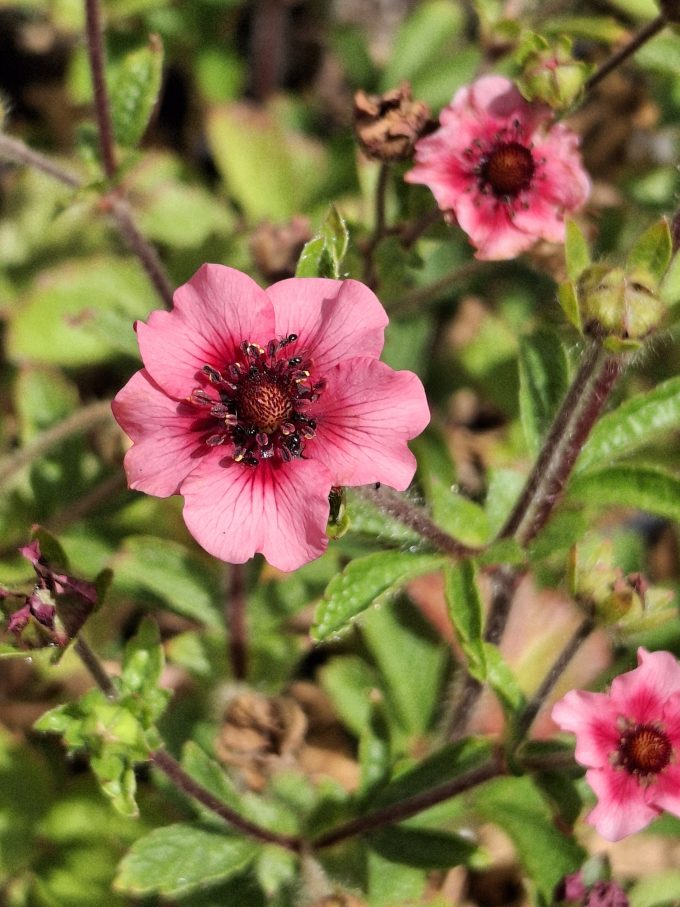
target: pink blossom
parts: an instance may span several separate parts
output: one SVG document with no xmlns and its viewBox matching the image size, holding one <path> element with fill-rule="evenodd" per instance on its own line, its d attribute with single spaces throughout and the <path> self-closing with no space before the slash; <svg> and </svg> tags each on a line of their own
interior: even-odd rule
<svg viewBox="0 0 680 907">
<path fill-rule="evenodd" d="M 477 249 L 476 258 L 488 260 L 509 259 L 526 250 L 539 238 L 554 242 L 564 242 L 564 215 L 579 208 L 588 197 L 591 185 L 581 163 L 577 134 L 562 124 L 551 125 L 552 111 L 545 105 L 527 103 L 511 81 L 499 76 L 486 76 L 459 90 L 449 105 L 440 113 L 440 128 L 416 143 L 416 165 L 405 177 L 406 181 L 428 185 L 449 221 L 457 221 Z"/>
<path fill-rule="evenodd" d="M 180 493 L 184 496 L 184 517 L 189 531 L 208 552 L 225 561 L 241 564 L 260 551 L 272 565 L 288 572 L 321 555 L 327 546 L 328 495 L 332 487 L 381 482 L 400 490 L 409 486 L 416 463 L 405 442 L 421 432 L 430 419 L 422 383 L 412 372 L 396 372 L 379 361 L 387 315 L 375 295 L 357 280 L 287 278 L 264 290 L 244 274 L 222 265 L 206 264 L 176 292 L 171 312 L 156 311 L 136 328 L 144 368 L 134 375 L 113 401 L 113 414 L 134 443 L 124 458 L 129 487 L 162 497 Z"/>
<path fill-rule="evenodd" d="M 587 819 L 606 840 L 616 841 L 645 827 L 664 809 L 680 817 L 680 663 L 668 652 L 649 652 L 641 647 L 638 651 L 639 667 L 615 678 L 608 694 L 572 690 L 553 707 L 552 717 L 561 728 L 576 735 L 575 759 L 588 768 L 586 779 L 598 798 L 598 803 Z"/>
</svg>

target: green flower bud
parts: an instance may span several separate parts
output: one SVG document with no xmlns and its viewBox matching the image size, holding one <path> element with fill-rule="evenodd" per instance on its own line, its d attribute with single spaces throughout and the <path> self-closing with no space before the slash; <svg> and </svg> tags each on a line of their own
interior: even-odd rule
<svg viewBox="0 0 680 907">
<path fill-rule="evenodd" d="M 558 110 L 569 108 L 578 100 L 583 91 L 585 83 L 593 68 L 588 64 L 574 59 L 571 54 L 571 40 L 562 36 L 551 42 L 538 35 L 531 33 L 525 37 L 515 59 L 522 67 L 522 72 L 517 81 L 520 91 L 528 101 L 541 101 Z"/>
<path fill-rule="evenodd" d="M 614 338 L 620 341 L 641 341 L 659 326 L 666 314 L 666 307 L 658 295 L 658 281 L 642 268 L 611 267 L 606 264 L 595 264 L 585 269 L 576 284 L 581 319 L 585 332 L 596 336 Z"/>
</svg>

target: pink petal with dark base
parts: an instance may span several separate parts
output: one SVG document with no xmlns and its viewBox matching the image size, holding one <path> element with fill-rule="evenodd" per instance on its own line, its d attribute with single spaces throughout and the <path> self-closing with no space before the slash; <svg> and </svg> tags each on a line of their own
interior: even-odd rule
<svg viewBox="0 0 680 907">
<path fill-rule="evenodd" d="M 235 358 L 235 351 L 243 340 L 265 343 L 275 335 L 273 308 L 265 292 L 247 275 L 222 265 L 206 264 L 185 284 L 174 293 L 174 308 L 169 312 L 157 311 L 151 314 L 147 324 L 137 322 L 138 343 L 145 367 L 158 385 L 170 395 L 179 399 L 188 397 L 197 385 L 196 375 L 206 363 L 220 370 Z"/>
<path fill-rule="evenodd" d="M 203 455 L 209 453 L 195 429 L 196 413 L 184 404 L 173 399 L 162 391 L 145 370 L 136 373 L 114 399 L 112 409 L 115 418 L 134 443 L 125 455 L 125 468 L 130 488 L 161 497 L 166 497 L 176 493 L 180 484 L 198 464 Z"/>
<path fill-rule="evenodd" d="M 638 651 L 639 667 L 616 677 L 611 685 L 611 699 L 622 715 L 641 723 L 657 721 L 663 713 L 665 703 L 669 697 L 680 692 L 680 666 L 675 658 L 668 652 L 649 652 L 641 647 Z"/>
<path fill-rule="evenodd" d="M 607 695 L 576 690 L 572 690 L 553 706 L 551 717 L 562 730 L 571 732 L 577 735 L 575 755 L 576 760 L 583 765 L 595 768 L 609 765 L 610 755 L 617 750 L 620 734 L 616 726 L 617 714 Z"/>
<path fill-rule="evenodd" d="M 680 765 L 676 763 L 668 766 L 659 776 L 653 786 L 649 788 L 648 799 L 654 806 L 667 811 L 680 818 Z M 676 751 L 676 759 L 680 758 L 680 752 Z"/>
<path fill-rule="evenodd" d="M 659 814 L 660 810 L 646 802 L 644 789 L 640 784 L 636 777 L 621 769 L 591 769 L 586 774 L 586 780 L 598 798 L 598 803 L 587 818 L 588 823 L 594 826 L 602 837 L 609 841 L 617 841 L 644 828 Z"/>
<path fill-rule="evenodd" d="M 227 466 L 221 465 L 221 458 L 215 457 L 206 462 L 182 484 L 181 491 L 185 499 L 184 516 L 187 527 L 196 540 L 211 554 L 229 563 L 244 563 L 256 553 L 262 553 L 269 563 L 283 571 L 291 571 L 320 556 L 327 547 L 326 528 L 329 512 L 328 494 L 332 483 L 330 476 L 322 465 L 314 461 L 298 460 L 284 464 L 261 463 L 255 470 L 229 460 Z"/>
<path fill-rule="evenodd" d="M 299 279 L 294 278 L 273 284 L 266 292 L 274 305 L 277 336 L 286 336 L 294 332 L 300 340 L 290 348 L 312 359 L 316 375 L 320 376 L 327 370 L 346 358 L 359 355 L 379 357 L 384 344 L 384 330 L 388 322 L 386 312 L 375 295 L 368 287 L 355 280 L 338 281 L 319 278 Z"/>
<path fill-rule="evenodd" d="M 411 372 L 395 372 L 378 360 L 362 358 L 346 361 L 326 374 L 328 386 L 316 408 L 317 434 L 309 455 L 329 469 L 334 485 L 360 485 L 379 481 L 399 490 L 407 488 L 417 467 L 415 460 L 405 442 L 417 435 L 429 424 L 430 414 L 422 384 Z"/>
</svg>

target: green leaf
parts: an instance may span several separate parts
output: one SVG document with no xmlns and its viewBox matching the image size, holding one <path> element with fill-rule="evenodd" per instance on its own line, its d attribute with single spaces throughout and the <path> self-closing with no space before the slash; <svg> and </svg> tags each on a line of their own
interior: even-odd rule
<svg viewBox="0 0 680 907">
<path fill-rule="evenodd" d="M 581 274 L 591 263 L 591 259 L 589 247 L 586 238 L 574 220 L 567 218 L 566 223 L 565 252 L 567 271 L 570 281 L 577 281 Z"/>
<path fill-rule="evenodd" d="M 133 768 L 125 758 L 105 749 L 102 755 L 91 755 L 90 760 L 90 765 L 104 793 L 110 798 L 111 804 L 118 813 L 126 817 L 135 818 L 140 814 L 135 798 L 136 792 L 136 776 Z"/>
<path fill-rule="evenodd" d="M 114 885 L 117 891 L 136 896 L 156 893 L 168 897 L 175 897 L 222 882 L 244 871 L 256 856 L 257 847 L 249 840 L 215 832 L 195 825 L 176 824 L 157 829 L 134 843 L 131 849 L 120 863 Z"/>
<path fill-rule="evenodd" d="M 486 668 L 486 680 L 496 694 L 506 713 L 511 715 L 519 710 L 525 703 L 525 697 L 513 672 L 496 646 L 485 642 L 484 647 L 484 656 Z"/>
<path fill-rule="evenodd" d="M 445 561 L 444 556 L 409 552 L 388 551 L 375 553 L 352 561 L 341 574 L 331 580 L 317 609 L 313 631 L 314 638 L 320 641 L 326 639 L 344 629 L 348 623 L 372 605 L 390 595 L 415 576 L 437 571 Z"/>
<path fill-rule="evenodd" d="M 585 852 L 573 839 L 562 834 L 555 827 L 551 813 L 543 799 L 529 778 L 512 777 L 492 780 L 473 793 L 475 807 L 484 819 L 497 825 L 505 831 L 514 843 L 524 868 L 534 883 L 543 903 L 550 903 L 556 886 L 567 873 L 576 871 L 584 860 Z"/>
<path fill-rule="evenodd" d="M 680 428 L 680 377 L 674 377 L 658 385 L 649 392 L 632 397 L 617 408 L 600 419 L 590 436 L 576 463 L 575 472 L 580 473 L 599 467 L 649 444 L 665 434 Z"/>
<path fill-rule="evenodd" d="M 448 611 L 460 643 L 468 661 L 468 671 L 482 683 L 486 676 L 485 652 L 482 640 L 482 604 L 478 589 L 474 564 L 468 559 L 455 566 L 445 567 L 445 589 Z"/>
<path fill-rule="evenodd" d="M 98 258 L 67 261 L 43 273 L 23 300 L 10 322 L 7 338 L 9 358 L 13 361 L 38 361 L 72 367 L 94 365 L 118 356 L 118 344 L 89 330 L 89 323 L 101 311 L 114 310 L 127 315 L 131 335 L 135 318 L 144 318 L 158 303 L 146 276 L 136 263 L 103 256 Z"/>
<path fill-rule="evenodd" d="M 557 292 L 558 301 L 566 316 L 579 333 L 582 333 L 583 329 L 578 298 L 576 289 L 573 283 L 569 282 L 565 282 L 559 285 Z"/>
<path fill-rule="evenodd" d="M 119 144 L 127 148 L 134 148 L 143 136 L 158 99 L 162 81 L 163 59 L 163 47 L 159 35 L 151 35 L 148 46 L 129 53 L 122 62 L 111 87 L 111 114 L 115 136 Z"/>
<path fill-rule="evenodd" d="M 525 484 L 526 476 L 514 470 L 502 468 L 489 469 L 488 487 L 485 508 L 489 522 L 489 532 L 493 535 L 499 532 L 506 521 Z"/>
<path fill-rule="evenodd" d="M 255 875 L 260 886 L 267 897 L 271 899 L 285 886 L 292 886 L 296 883 L 298 871 L 298 856 L 276 845 L 265 845 L 260 849 L 255 866 Z"/>
<path fill-rule="evenodd" d="M 469 738 L 447 745 L 426 757 L 400 774 L 382 791 L 377 799 L 376 804 L 382 807 L 397 803 L 404 799 L 443 784 L 480 766 L 491 757 L 492 747 L 489 741 L 479 738 Z M 423 814 L 418 817 L 419 822 Z"/>
<path fill-rule="evenodd" d="M 427 829 L 419 829 L 395 826 L 370 835 L 368 845 L 384 858 L 392 862 L 424 869 L 444 869 L 457 865 L 468 863 L 478 849 L 474 843 L 455 834 Z"/>
<path fill-rule="evenodd" d="M 538 452 L 541 442 L 566 391 L 569 377 L 567 357 L 559 337 L 554 332 L 542 329 L 523 339 L 520 344 L 519 366 L 520 392 L 519 400 L 522 424 L 530 452 L 534 455 Z"/>
<path fill-rule="evenodd" d="M 368 718 L 362 729 L 359 740 L 359 761 L 361 769 L 361 777 L 359 789 L 360 794 L 365 796 L 388 779 L 391 766 L 391 753 L 389 727 L 382 701 L 371 702 Z"/>
<path fill-rule="evenodd" d="M 296 277 L 325 277 L 338 280 L 341 276 L 341 266 L 348 247 L 349 235 L 345 222 L 335 207 L 331 203 L 318 235 L 306 243 L 301 253 L 296 270 Z"/>
<path fill-rule="evenodd" d="M 670 263 L 672 252 L 672 244 L 669 226 L 667 220 L 661 220 L 647 229 L 637 241 L 629 253 L 626 260 L 626 268 L 629 272 L 635 269 L 640 269 L 652 276 L 657 282 L 661 281 Z"/>
<path fill-rule="evenodd" d="M 676 253 L 672 259 L 661 283 L 659 290 L 659 295 L 663 302 L 670 306 L 674 306 L 680 302 L 680 253 Z"/>
<path fill-rule="evenodd" d="M 116 587 L 139 595 L 141 589 L 159 598 L 174 612 L 212 627 L 218 627 L 222 625 L 217 602 L 217 584 L 212 565 L 201 554 L 192 552 L 180 543 L 150 536 L 129 536 L 112 562 Z"/>
<path fill-rule="evenodd" d="M 392 907 L 396 905 L 421 903 L 426 880 L 425 871 L 387 860 L 369 847 L 367 853 L 368 891 L 371 907 Z"/>
<path fill-rule="evenodd" d="M 393 88 L 403 79 L 412 79 L 424 70 L 428 69 L 433 60 L 446 56 L 445 49 L 454 46 L 464 24 L 462 12 L 446 0 L 429 0 L 419 5 L 405 20 L 394 39 L 390 60 L 383 75 L 382 84 L 384 91 Z"/>
<path fill-rule="evenodd" d="M 393 704 L 401 725 L 408 734 L 420 734 L 428 729 L 437 707 L 441 703 L 443 671 L 448 653 L 440 638 L 411 602 L 402 596 L 393 602 L 388 607 L 376 608 L 367 613 L 361 625 L 362 636 L 386 680 L 386 697 Z M 404 655 L 407 651 L 410 662 L 419 666 L 417 671 L 404 671 Z"/>
<path fill-rule="evenodd" d="M 377 538 L 382 542 L 395 542 L 400 545 L 410 545 L 420 542 L 420 536 L 406 525 L 391 517 L 365 499 L 353 494 L 351 489 L 349 489 L 347 508 L 351 531 Z"/>
<path fill-rule="evenodd" d="M 326 148 L 320 143 L 298 133 L 291 132 L 285 120 L 285 110 L 274 105 L 255 107 L 241 103 L 233 103 L 210 110 L 207 121 L 207 135 L 216 165 L 231 195 L 238 203 L 251 221 L 265 220 L 282 221 L 303 209 L 326 177 Z"/>
<path fill-rule="evenodd" d="M 589 505 L 613 505 L 640 509 L 680 522 L 680 478 L 654 467 L 639 465 L 632 466 L 620 465 L 592 471 L 574 478 L 569 487 L 569 496 Z"/>
<path fill-rule="evenodd" d="M 371 714 L 371 693 L 379 687 L 378 672 L 363 659 L 355 655 L 335 657 L 321 667 L 319 673 L 322 686 L 331 699 L 334 707 L 343 722 L 357 737 L 361 737 Z"/>
<path fill-rule="evenodd" d="M 680 900 L 680 869 L 671 868 L 640 879 L 636 882 L 628 892 L 628 896 L 630 907 L 657 907 L 657 905 L 676 905 Z"/>
<path fill-rule="evenodd" d="M 164 655 L 157 623 L 147 616 L 141 623 L 135 636 L 130 639 L 126 645 L 123 659 L 121 685 L 123 700 L 132 713 L 141 721 L 144 727 L 151 728 L 164 712 L 171 693 L 159 687 L 160 679 L 164 665 Z"/>
</svg>

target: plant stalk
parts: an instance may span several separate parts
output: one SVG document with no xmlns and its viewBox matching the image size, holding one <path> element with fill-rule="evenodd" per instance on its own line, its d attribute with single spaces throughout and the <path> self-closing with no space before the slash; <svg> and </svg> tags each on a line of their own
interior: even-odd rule
<svg viewBox="0 0 680 907">
<path fill-rule="evenodd" d="M 228 581 L 228 589 L 225 604 L 225 615 L 229 637 L 229 655 L 233 676 L 238 681 L 244 681 L 247 676 L 247 664 L 248 660 L 247 643 L 245 573 L 243 564 L 234 564 L 227 567 Z"/>
<path fill-rule="evenodd" d="M 444 531 L 432 521 L 422 509 L 414 506 L 402 495 L 384 486 L 377 488 L 373 486 L 362 486 L 354 489 L 355 494 L 362 498 L 393 518 L 412 529 L 435 548 L 444 553 L 456 558 L 477 554 L 480 549 L 466 545 Z"/>
<path fill-rule="evenodd" d="M 105 73 L 105 64 L 106 58 L 103 37 L 103 30 L 99 0 L 85 0 L 87 50 L 94 92 L 95 110 L 103 167 L 108 180 L 113 180 L 116 174 L 115 144 Z"/>
<path fill-rule="evenodd" d="M 609 57 L 585 83 L 584 89 L 586 93 L 591 91 L 601 81 L 629 57 L 639 50 L 643 45 L 661 31 L 668 24 L 665 16 L 661 14 L 647 24 L 625 45 Z"/>
</svg>

